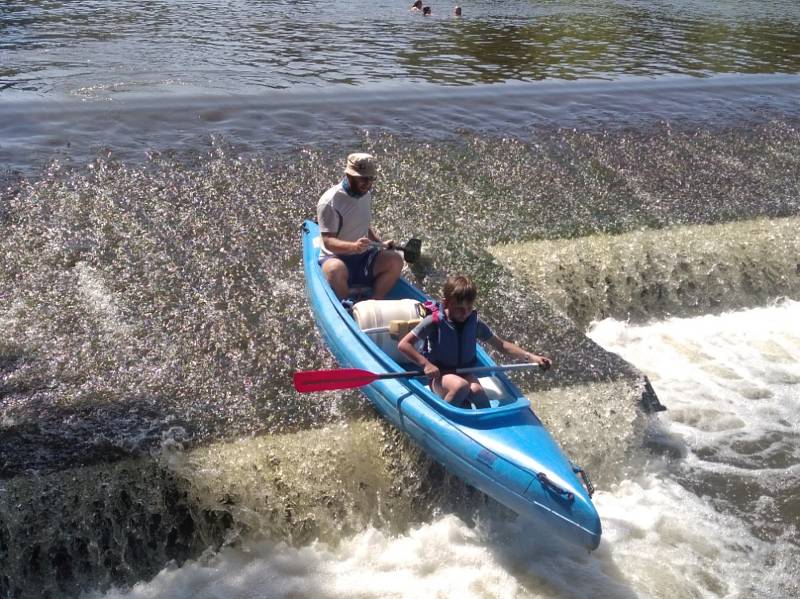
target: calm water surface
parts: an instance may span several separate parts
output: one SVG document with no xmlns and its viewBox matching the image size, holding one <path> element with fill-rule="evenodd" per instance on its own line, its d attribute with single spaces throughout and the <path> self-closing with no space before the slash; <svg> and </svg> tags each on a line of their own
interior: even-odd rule
<svg viewBox="0 0 800 599">
<path fill-rule="evenodd" d="M 106 148 L 123 157 L 142 159 L 149 149 L 191 151 L 207 146 L 209 134 L 220 134 L 248 147 L 288 149 L 299 143 L 352 143 L 363 128 L 439 139 L 460 130 L 518 134 L 533 126 L 639 125 L 643 120 L 767 119 L 798 112 L 800 56 L 800 4 L 791 0 L 733 2 L 677 0 L 668 4 L 637 1 L 476 1 L 465 4 L 463 18 L 451 17 L 452 3 L 433 3 L 434 16 L 426 18 L 407 10 L 411 2 L 382 0 L 371 2 L 261 0 L 232 2 L 167 0 L 148 2 L 5 1 L 0 11 L 0 169 L 30 172 L 51 158 L 84 162 Z M 603 80 L 605 87 L 586 87 L 588 80 Z"/>
<path fill-rule="evenodd" d="M 452 3 L 433 3 L 434 15 L 426 19 L 407 10 L 410 2 L 381 0 L 370 2 L 260 0 L 252 2 L 174 1 L 120 2 L 5 2 L 0 17 L 2 60 L 0 75 L 5 90 L 42 97 L 59 96 L 105 101 L 132 93 L 258 93 L 268 89 L 338 84 L 359 85 L 396 80 L 464 85 L 508 81 L 532 81 L 544 79 L 615 78 L 624 75 L 751 73 L 796 73 L 800 64 L 800 6 L 792 0 L 733 2 L 677 0 L 668 4 L 628 0 L 590 2 L 549 1 L 541 2 L 480 0 L 466 4 L 462 19 L 451 17 Z"/>
</svg>

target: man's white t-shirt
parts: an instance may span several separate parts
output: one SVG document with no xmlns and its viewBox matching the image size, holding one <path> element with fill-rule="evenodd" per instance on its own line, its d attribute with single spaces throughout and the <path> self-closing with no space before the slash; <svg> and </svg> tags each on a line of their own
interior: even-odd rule
<svg viewBox="0 0 800 599">
<path fill-rule="evenodd" d="M 342 181 L 329 189 L 321 196 L 317 206 L 317 219 L 321 233 L 329 233 L 340 239 L 351 242 L 368 236 L 371 220 L 371 209 L 372 197 L 370 191 L 358 198 L 349 195 L 345 190 Z M 333 254 L 323 245 L 321 252 L 325 254 Z"/>
</svg>

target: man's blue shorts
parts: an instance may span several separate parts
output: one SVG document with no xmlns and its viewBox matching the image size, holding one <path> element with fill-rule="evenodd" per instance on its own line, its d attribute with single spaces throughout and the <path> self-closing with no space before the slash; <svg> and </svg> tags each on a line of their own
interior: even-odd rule
<svg viewBox="0 0 800 599">
<path fill-rule="evenodd" d="M 373 269 L 375 258 L 381 250 L 378 248 L 372 248 L 360 254 L 342 255 L 320 255 L 319 264 L 321 265 L 326 261 L 333 258 L 341 260 L 346 266 L 348 270 L 348 286 L 372 286 L 374 281 L 374 276 Z"/>
</svg>

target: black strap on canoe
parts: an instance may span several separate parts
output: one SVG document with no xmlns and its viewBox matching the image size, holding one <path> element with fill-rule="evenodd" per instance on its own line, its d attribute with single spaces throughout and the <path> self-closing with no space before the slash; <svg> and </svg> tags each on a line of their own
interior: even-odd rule
<svg viewBox="0 0 800 599">
<path fill-rule="evenodd" d="M 552 481 L 548 477 L 545 472 L 539 472 L 537 476 L 538 480 L 541 482 L 542 486 L 547 487 L 558 493 L 568 501 L 571 502 L 574 500 L 574 495 L 573 493 L 562 488 Z"/>
<path fill-rule="evenodd" d="M 537 477 L 542 485 L 549 488 L 563 496 L 566 500 L 570 502 L 574 500 L 574 494 L 558 486 L 554 481 L 550 480 L 544 472 L 538 472 Z M 579 475 L 585 487 L 590 498 L 594 495 L 595 489 L 591 482 L 587 473 L 580 467 L 572 465 L 573 472 Z"/>
<path fill-rule="evenodd" d="M 542 485 L 558 493 L 568 501 L 572 502 L 575 498 L 573 493 L 562 488 L 553 481 L 543 472 L 538 472 L 537 477 Z M 580 476 L 590 498 L 593 496 L 595 489 L 590 480 L 587 473 L 581 468 L 573 465 L 573 471 Z"/>
<path fill-rule="evenodd" d="M 581 468 L 573 465 L 573 471 L 580 476 L 590 498 L 593 496 L 595 489 L 590 480 L 587 473 Z"/>
</svg>

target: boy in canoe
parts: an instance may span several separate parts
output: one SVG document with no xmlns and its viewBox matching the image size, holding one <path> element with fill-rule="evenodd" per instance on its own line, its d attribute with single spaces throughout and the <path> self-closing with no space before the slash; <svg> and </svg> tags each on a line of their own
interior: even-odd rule
<svg viewBox="0 0 800 599">
<path fill-rule="evenodd" d="M 476 375 L 461 375 L 442 371 L 474 366 L 477 358 L 476 341 L 482 341 L 506 355 L 538 364 L 545 370 L 551 366 L 551 359 L 526 351 L 513 343 L 498 337 L 478 316 L 473 306 L 478 292 L 472 280 L 464 275 L 449 276 L 443 288 L 443 301 L 439 310 L 427 316 L 399 342 L 398 349 L 411 360 L 422 368 L 431 381 L 431 388 L 447 402 L 457 407 L 468 407 L 472 403 L 477 409 L 490 407 L 488 398 Z M 420 340 L 424 340 L 428 350 L 424 355 L 415 348 Z"/>
<path fill-rule="evenodd" d="M 317 208 L 317 219 L 323 243 L 321 248 L 319 261 L 325 276 L 339 299 L 343 300 L 348 298 L 351 286 L 372 286 L 374 299 L 383 299 L 397 281 L 403 268 L 402 256 L 391 249 L 394 244 L 392 240 L 381 242 L 371 226 L 372 185 L 377 176 L 377 164 L 372 155 L 364 153 L 353 153 L 348 156 L 344 179 L 321 195 Z"/>
</svg>

